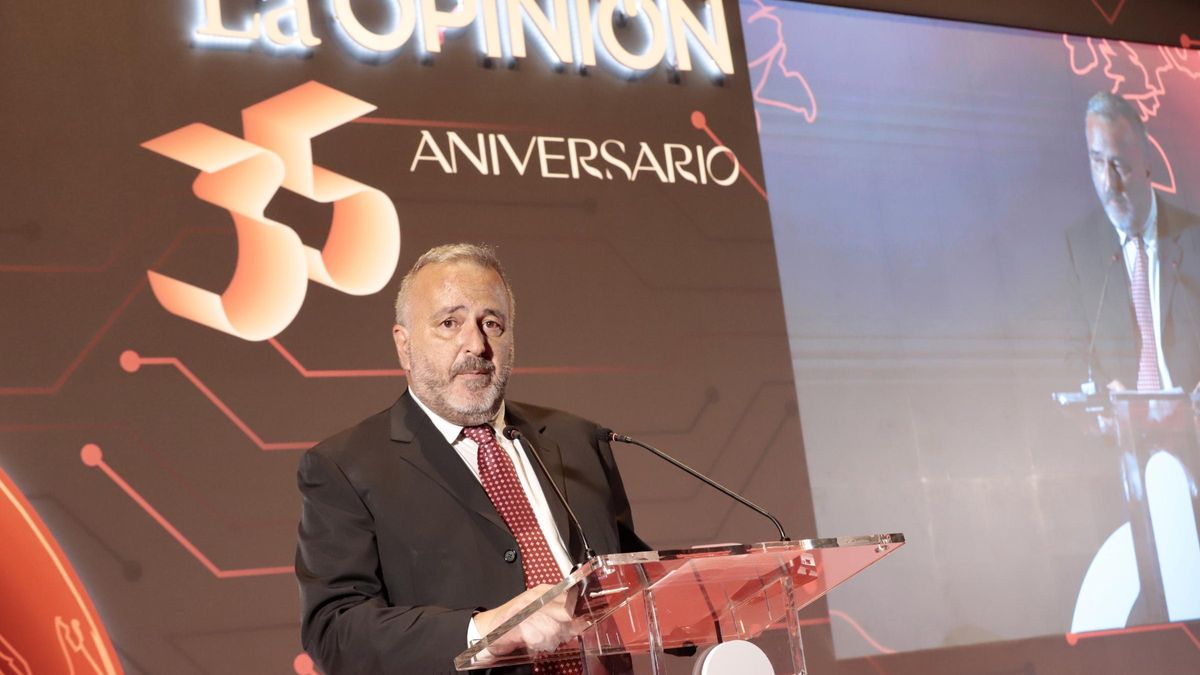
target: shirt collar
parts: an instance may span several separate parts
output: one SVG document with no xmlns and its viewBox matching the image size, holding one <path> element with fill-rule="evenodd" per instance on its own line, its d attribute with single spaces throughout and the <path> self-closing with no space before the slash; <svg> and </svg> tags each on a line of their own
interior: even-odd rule
<svg viewBox="0 0 1200 675">
<path fill-rule="evenodd" d="M 1142 233 L 1142 237 L 1147 247 L 1156 245 L 1157 233 L 1157 193 L 1152 190 L 1152 204 Z M 1130 238 L 1125 232 L 1118 230 L 1122 248 L 1127 244 Z"/>
<path fill-rule="evenodd" d="M 444 419 L 426 406 L 410 387 L 408 393 L 434 424 L 439 432 L 449 444 L 453 445 L 461 435 L 464 427 Z M 496 415 L 490 423 L 499 438 L 503 430 L 505 415 L 505 404 L 502 400 Z"/>
</svg>

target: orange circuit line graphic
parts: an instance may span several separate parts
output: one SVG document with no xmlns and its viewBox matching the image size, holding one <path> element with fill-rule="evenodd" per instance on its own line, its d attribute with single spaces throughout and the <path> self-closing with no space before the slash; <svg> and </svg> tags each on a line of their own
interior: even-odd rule
<svg viewBox="0 0 1200 675">
<path fill-rule="evenodd" d="M 376 117 L 360 117 L 350 122 L 356 124 L 454 129 L 481 129 L 510 132 L 537 134 L 547 130 L 538 128 L 518 125 L 477 122 L 450 121 L 426 119 Z"/>
<path fill-rule="evenodd" d="M 235 518 L 229 511 L 213 500 L 184 474 L 180 473 L 171 463 L 171 458 L 145 440 L 138 429 L 120 423 L 44 423 L 40 424 L 0 424 L 0 433 L 42 433 L 54 431 L 85 431 L 94 436 L 98 432 L 113 432 L 123 437 L 133 446 L 137 448 L 139 456 L 146 458 L 156 466 L 162 479 L 171 482 L 192 501 L 215 519 L 232 529 L 238 524 L 243 524 L 253 520 L 244 513 L 238 513 Z M 101 542 L 120 564 L 131 562 Z M 271 520 L 272 526 L 295 523 L 289 519 L 284 521 Z M 98 536 L 84 525 L 85 529 L 99 540 Z M 66 505 L 59 504 L 66 511 Z M 1 669 L 0 675 L 6 675 Z"/>
<path fill-rule="evenodd" d="M 1092 0 L 1092 3 L 1105 19 L 1109 25 L 1114 25 L 1118 17 L 1126 3 L 1127 0 L 1118 0 L 1111 11 L 1106 9 L 1099 0 Z"/>
<path fill-rule="evenodd" d="M 221 569 L 206 556 L 139 493 L 131 486 L 104 461 L 102 449 L 98 445 L 90 443 L 83 446 L 80 452 L 81 461 L 87 466 L 99 469 L 123 491 L 185 549 L 190 554 L 218 579 L 291 574 L 294 568 L 290 566 L 231 569 Z"/>
<path fill-rule="evenodd" d="M 124 251 L 132 240 L 132 236 L 127 234 L 113 248 L 105 260 L 98 264 L 88 265 L 46 264 L 0 264 L 0 273 L 40 273 L 63 274 L 80 274 L 101 273 L 109 270 Z"/>
<path fill-rule="evenodd" d="M 276 339 L 272 338 L 267 341 L 303 378 L 354 378 L 377 377 L 405 377 L 405 371 L 399 368 L 391 369 L 324 369 L 320 370 L 307 368 Z"/>
<path fill-rule="evenodd" d="M 311 658 L 308 654 L 302 652 L 295 657 L 293 661 L 293 669 L 296 675 L 320 675 L 320 671 L 316 669 L 315 665 Z"/>
<path fill-rule="evenodd" d="M 10 386 L 0 387 L 0 396 L 21 395 L 33 396 L 44 395 L 56 395 L 106 334 L 130 305 L 135 298 L 147 285 L 146 281 L 142 280 L 130 291 L 117 307 L 107 318 L 57 378 L 48 386 Z"/>
<path fill-rule="evenodd" d="M 708 126 L 706 117 L 702 111 L 696 110 L 691 115 L 691 122 L 694 128 L 703 132 L 718 146 L 724 146 L 724 144 Z M 745 168 L 739 160 L 738 167 L 740 173 L 762 197 L 766 201 L 767 195 L 763 188 Z"/>
<path fill-rule="evenodd" d="M 330 378 L 406 377 L 403 369 L 311 369 L 303 364 L 276 339 L 272 338 L 266 341 L 303 377 L 313 379 Z M 513 368 L 513 374 L 554 375 L 604 374 L 633 372 L 630 368 L 615 366 L 592 366 L 530 366 Z"/>
<path fill-rule="evenodd" d="M 1069 645 L 1076 646 L 1080 640 L 1102 637 L 1169 630 L 1181 630 L 1188 638 L 1196 649 L 1200 652 L 1200 641 L 1185 623 L 1168 623 L 1137 626 L 1084 633 L 1065 633 L 1065 639 Z"/>
<path fill-rule="evenodd" d="M 126 350 L 120 356 L 119 361 L 121 366 L 126 372 L 135 373 L 144 365 L 170 365 L 178 371 L 261 450 L 266 451 L 293 450 L 306 450 L 316 443 L 312 441 L 286 442 L 266 442 L 188 368 L 176 357 L 143 357 L 133 350 Z"/>
<path fill-rule="evenodd" d="M 64 370 L 50 385 L 38 386 L 0 386 L 0 396 L 19 395 L 23 396 L 56 395 L 113 326 L 121 315 L 126 311 L 133 301 L 148 285 L 147 279 L 143 278 L 135 285 L 80 350 Z M 172 256 L 185 239 L 199 232 L 208 232 L 222 230 L 224 228 L 206 227 L 189 227 L 179 232 L 156 262 L 155 266 L 161 265 Z"/>
</svg>

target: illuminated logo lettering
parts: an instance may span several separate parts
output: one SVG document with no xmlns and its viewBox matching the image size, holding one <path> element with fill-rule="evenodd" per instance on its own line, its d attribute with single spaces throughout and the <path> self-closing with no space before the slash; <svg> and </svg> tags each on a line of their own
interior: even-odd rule
<svg viewBox="0 0 1200 675">
<path fill-rule="evenodd" d="M 510 62 L 529 57 L 530 42 L 552 64 L 571 64 L 581 71 L 601 63 L 612 71 L 628 76 L 645 73 L 664 63 L 676 71 L 693 71 L 697 62 L 709 75 L 732 74 L 734 69 L 723 0 L 698 0 L 696 12 L 687 0 L 457 0 L 452 9 L 439 8 L 438 0 L 377 0 L 390 18 L 386 27 L 367 27 L 356 13 L 352 0 L 324 0 L 338 37 L 348 50 L 363 59 L 375 59 L 395 53 L 412 40 L 420 57 L 441 52 L 445 40 L 473 34 L 480 55 Z M 233 48 L 259 44 L 274 52 L 307 52 L 323 43 L 313 30 L 309 0 L 278 0 L 232 24 L 222 13 L 221 0 L 195 0 L 197 16 L 191 36 L 197 45 Z M 618 36 L 618 28 L 636 22 L 643 45 L 628 45 Z"/>
<path fill-rule="evenodd" d="M 441 143 L 436 132 L 421 129 L 419 143 L 409 167 L 411 173 L 423 167 L 437 168 L 446 174 L 458 174 L 460 169 L 482 175 L 514 174 L 523 178 L 526 174 L 549 179 L 582 179 L 635 181 L 644 178 L 670 184 L 682 182 L 704 185 L 711 183 L 724 187 L 735 183 L 740 173 L 740 161 L 729 147 L 718 145 L 706 149 L 702 146 L 673 143 L 651 144 L 644 141 L 632 145 L 616 139 L 595 140 L 579 137 L 533 136 L 523 143 L 513 141 L 504 133 L 477 133 L 466 136 L 454 131 L 445 131 Z"/>
<path fill-rule="evenodd" d="M 192 189 L 198 198 L 227 210 L 237 233 L 238 255 L 233 276 L 224 291 L 219 294 L 149 270 L 150 287 L 162 306 L 174 314 L 246 340 L 259 341 L 276 336 L 289 325 L 301 308 L 310 280 L 352 295 L 365 295 L 382 290 L 394 273 L 400 253 L 400 233 L 397 213 L 390 199 L 381 191 L 313 164 L 311 139 L 373 110 L 375 106 L 316 82 L 309 82 L 242 110 L 244 139 L 197 122 L 145 142 L 141 146 L 199 170 Z M 333 203 L 332 223 L 323 249 L 304 245 L 294 230 L 263 215 L 268 203 L 281 187 L 320 203 Z"/>
</svg>

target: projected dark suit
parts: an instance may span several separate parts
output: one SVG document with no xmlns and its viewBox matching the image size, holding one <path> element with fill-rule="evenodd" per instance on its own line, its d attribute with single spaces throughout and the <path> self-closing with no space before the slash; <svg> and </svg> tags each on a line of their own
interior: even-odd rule
<svg viewBox="0 0 1200 675">
<path fill-rule="evenodd" d="M 1130 387 L 1136 384 L 1140 339 L 1132 306 L 1129 279 L 1116 231 L 1103 211 L 1099 212 L 1067 231 L 1067 244 L 1078 298 L 1090 337 L 1094 325 L 1096 344 L 1092 360 L 1095 382 L 1101 387 L 1115 379 Z M 1159 297 L 1162 347 L 1168 370 L 1174 385 L 1190 391 L 1200 380 L 1200 217 L 1171 205 L 1157 194 L 1158 214 Z"/>
<path fill-rule="evenodd" d="M 499 606 L 526 589 L 516 543 L 478 481 L 407 391 L 392 407 L 318 445 L 304 456 L 298 473 L 303 502 L 296 566 L 301 589 L 303 645 L 328 675 L 382 673 L 453 673 L 452 658 L 466 647 L 467 625 L 474 610 Z M 506 402 L 506 421 L 520 429 L 540 454 L 582 522 L 592 546 L 601 554 L 646 549 L 634 533 L 627 499 L 608 444 L 596 441 L 594 424 L 557 410 Z M 582 544 L 541 472 L 537 472 L 560 532 L 570 534 L 568 549 L 577 560 Z"/>
</svg>

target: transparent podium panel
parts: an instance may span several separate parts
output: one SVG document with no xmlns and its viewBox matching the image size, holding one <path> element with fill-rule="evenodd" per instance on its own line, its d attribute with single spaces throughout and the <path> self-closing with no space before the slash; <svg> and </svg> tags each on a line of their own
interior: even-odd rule
<svg viewBox="0 0 1200 675">
<path fill-rule="evenodd" d="M 1178 578 L 1182 575 L 1194 578 L 1197 553 L 1193 542 L 1200 540 L 1200 521 L 1196 517 L 1196 498 L 1193 478 L 1200 469 L 1200 450 L 1197 441 L 1197 430 L 1200 420 L 1196 413 L 1197 399 L 1195 395 L 1181 392 L 1124 392 L 1111 394 L 1111 400 L 1135 562 L 1140 587 L 1138 600 L 1127 620 L 1128 624 L 1150 624 L 1189 619 L 1196 616 L 1200 601 L 1196 597 L 1194 582 Z"/>
<path fill-rule="evenodd" d="M 1170 391 L 1129 391 L 1077 394 L 1072 392 L 1055 394 L 1053 398 L 1091 433 L 1099 432 L 1105 443 L 1097 445 L 1097 461 L 1113 462 L 1119 467 L 1121 483 L 1112 485 L 1112 496 L 1123 496 L 1128 522 L 1114 524 L 1117 529 L 1096 553 L 1083 578 L 1072 623 L 1072 633 L 1200 619 L 1200 591 L 1196 571 L 1200 563 L 1200 506 L 1194 477 L 1200 473 L 1200 396 L 1196 392 Z M 1132 593 L 1116 593 L 1114 589 L 1134 589 Z"/>
<path fill-rule="evenodd" d="M 804 673 L 804 662 L 797 611 L 904 544 L 903 534 L 856 537 L 702 547 L 688 549 L 599 556 L 587 562 L 537 600 L 456 658 L 455 664 L 459 671 L 545 661 L 582 660 L 585 673 L 691 673 L 714 654 L 713 646 L 740 642 L 740 649 L 754 651 L 757 661 L 770 663 L 770 673 Z M 549 654 L 534 654 L 520 648 L 500 655 L 487 648 L 494 644 L 502 652 L 522 625 L 540 612 L 552 611 L 560 605 L 574 618 L 572 633 L 577 636 Z"/>
</svg>

